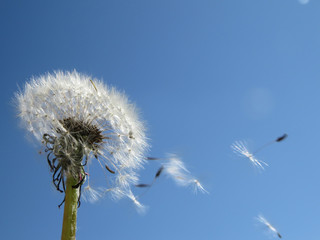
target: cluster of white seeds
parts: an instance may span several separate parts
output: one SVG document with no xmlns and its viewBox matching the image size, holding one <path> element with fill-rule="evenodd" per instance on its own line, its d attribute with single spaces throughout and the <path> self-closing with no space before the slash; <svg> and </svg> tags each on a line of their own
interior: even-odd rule
<svg viewBox="0 0 320 240">
<path fill-rule="evenodd" d="M 138 179 L 137 170 L 142 167 L 145 158 L 144 154 L 148 146 L 144 125 L 140 120 L 137 114 L 137 109 L 133 104 L 129 102 L 125 95 L 121 93 L 114 88 L 109 88 L 101 82 L 88 76 L 79 73 L 75 71 L 71 72 L 64 72 L 58 71 L 53 74 L 47 74 L 37 78 L 33 78 L 16 97 L 18 108 L 18 114 L 21 120 L 21 124 L 40 142 L 44 143 L 44 135 L 49 136 L 53 139 L 57 139 L 63 135 L 66 139 L 73 138 L 75 133 L 71 133 L 67 127 L 63 124 L 63 120 L 70 119 L 74 122 L 84 123 L 98 129 L 103 137 L 103 141 L 97 142 L 94 147 L 87 141 L 80 142 L 83 155 L 87 157 L 88 161 L 88 165 L 93 161 L 98 161 L 102 167 L 108 166 L 116 174 L 109 174 L 108 178 L 109 186 L 103 191 L 111 193 L 114 198 L 121 198 L 126 196 L 133 200 L 130 186 L 137 183 Z M 92 200 L 98 199 L 102 195 L 101 191 L 94 190 L 89 185 L 84 188 L 84 196 Z M 135 200 L 136 205 L 141 206 Z M 79 142 L 79 139 L 74 140 Z"/>
</svg>

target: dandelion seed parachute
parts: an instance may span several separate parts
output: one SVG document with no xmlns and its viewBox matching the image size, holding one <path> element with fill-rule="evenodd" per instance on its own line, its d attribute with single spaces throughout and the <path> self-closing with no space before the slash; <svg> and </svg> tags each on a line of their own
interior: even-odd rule
<svg viewBox="0 0 320 240">
<path fill-rule="evenodd" d="M 64 179 L 69 174 L 79 180 L 78 187 L 83 184 L 87 175 L 85 171 L 86 165 L 96 161 L 104 169 L 108 169 L 107 177 L 110 184 L 107 191 L 112 193 L 114 198 L 128 197 L 133 200 L 135 199 L 131 191 L 130 186 L 137 183 L 138 177 L 137 171 L 141 168 L 145 161 L 144 153 L 148 147 L 144 125 L 139 118 L 135 106 L 129 102 L 125 95 L 112 88 L 107 87 L 103 83 L 75 71 L 71 72 L 56 71 L 52 74 L 47 74 L 33 79 L 25 85 L 24 90 L 16 94 L 17 107 L 22 126 L 46 147 L 47 158 L 50 169 L 53 173 L 53 182 L 57 190 L 64 191 Z M 86 190 L 93 199 L 99 198 L 102 194 L 89 186 Z"/>
<path fill-rule="evenodd" d="M 267 232 L 274 236 L 279 236 L 277 237 L 282 238 L 282 236 L 275 227 L 270 224 L 262 215 L 258 215 L 260 216 L 256 217 L 256 220 L 260 223 L 266 228 Z"/>
<path fill-rule="evenodd" d="M 161 166 L 157 171 L 151 184 L 137 184 L 136 187 L 144 188 L 147 187 L 151 187 L 154 183 L 160 176 L 160 175 L 164 174 L 173 179 L 178 185 L 183 186 L 191 186 L 194 192 L 197 193 L 198 191 L 204 193 L 209 193 L 201 184 L 198 180 L 191 175 L 180 158 L 173 154 L 169 154 L 169 157 L 164 159 L 152 157 L 147 157 L 147 159 L 152 161 L 155 160 L 162 160 L 165 162 Z"/>
<path fill-rule="evenodd" d="M 177 156 L 173 154 L 170 154 L 167 161 L 166 160 L 163 166 L 163 170 L 166 175 L 174 180 L 178 185 L 183 186 L 191 186 L 194 192 L 195 193 L 199 192 L 198 191 L 202 193 L 209 193 L 201 184 L 197 179 L 192 176 L 185 166 L 184 162 Z"/>
<path fill-rule="evenodd" d="M 231 145 L 231 147 L 235 153 L 236 153 L 249 159 L 254 166 L 260 169 L 264 169 L 264 166 L 262 165 L 268 166 L 268 164 L 262 161 L 257 159 L 255 156 L 256 153 L 276 142 L 280 142 L 287 138 L 288 136 L 287 134 L 283 134 L 283 135 L 268 143 L 264 145 L 254 152 L 252 154 L 248 149 L 246 143 L 242 141 L 237 141 Z"/>
<path fill-rule="evenodd" d="M 251 153 L 249 151 L 247 147 L 245 142 L 239 141 L 237 141 L 231 145 L 231 147 L 235 153 L 240 154 L 238 155 L 243 156 L 249 159 L 252 164 L 259 169 L 264 169 L 264 166 L 262 165 L 268 166 L 268 164 L 263 161 L 259 160 Z"/>
</svg>

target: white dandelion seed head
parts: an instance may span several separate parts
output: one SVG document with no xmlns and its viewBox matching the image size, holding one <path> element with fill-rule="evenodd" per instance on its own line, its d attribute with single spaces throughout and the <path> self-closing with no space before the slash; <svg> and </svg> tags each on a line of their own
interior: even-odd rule
<svg viewBox="0 0 320 240">
<path fill-rule="evenodd" d="M 121 196 L 122 189 L 126 189 L 138 180 L 137 170 L 143 166 L 145 152 L 148 147 L 144 124 L 139 118 L 136 107 L 128 101 L 127 97 L 114 88 L 109 88 L 101 82 L 88 76 L 75 71 L 71 72 L 56 71 L 56 72 L 31 79 L 25 86 L 23 91 L 16 94 L 17 110 L 23 127 L 50 150 L 57 160 L 51 159 L 51 164 L 62 163 L 62 176 L 70 173 L 77 177 L 84 178 L 83 161 L 98 161 L 102 167 L 108 166 L 115 174 L 107 175 L 112 189 L 120 189 L 116 195 Z M 86 190 L 93 199 L 100 197 L 99 193 L 90 188 Z M 57 165 L 50 166 L 52 171 L 59 170 Z"/>
<path fill-rule="evenodd" d="M 268 166 L 268 164 L 261 160 L 259 160 L 248 150 L 247 145 L 244 141 L 237 141 L 231 145 L 231 147 L 235 153 L 243 157 L 244 157 L 248 158 L 253 165 L 253 166 L 258 168 L 259 169 L 264 170 L 264 166 Z"/>
</svg>

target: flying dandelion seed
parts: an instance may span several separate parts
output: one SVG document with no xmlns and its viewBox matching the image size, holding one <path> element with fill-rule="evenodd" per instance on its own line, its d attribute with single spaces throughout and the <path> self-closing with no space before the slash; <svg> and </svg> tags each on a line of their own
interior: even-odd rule
<svg viewBox="0 0 320 240">
<path fill-rule="evenodd" d="M 108 181 L 108 192 L 115 198 L 129 197 L 138 207 L 143 205 L 138 204 L 131 191 L 130 186 L 136 184 L 138 180 L 137 170 L 141 168 L 144 163 L 144 153 L 148 146 L 143 123 L 139 119 L 135 106 L 129 102 L 126 96 L 113 88 L 108 88 L 103 83 L 75 71 L 71 72 L 64 72 L 59 71 L 37 78 L 33 78 L 30 83 L 26 83 L 24 91 L 16 94 L 17 107 L 22 126 L 36 138 L 45 148 L 47 159 L 52 176 L 52 181 L 57 190 L 61 192 L 66 192 L 66 178 L 71 175 L 76 181 L 72 187 L 79 189 L 81 195 L 83 183 L 92 176 L 87 174 L 89 164 L 95 162 L 101 166 L 104 171 Z M 85 199 L 95 201 L 104 195 L 101 190 L 95 190 L 88 184 L 84 189 Z M 80 205 L 80 196 L 78 201 Z"/>
<path fill-rule="evenodd" d="M 231 145 L 231 147 L 235 153 L 236 153 L 249 159 L 252 164 L 259 169 L 264 169 L 264 166 L 268 166 L 268 164 L 261 160 L 258 160 L 255 156 L 255 154 L 259 152 L 263 149 L 272 144 L 276 142 L 280 142 L 287 138 L 288 136 L 287 134 L 283 134 L 283 135 L 268 143 L 264 145 L 254 152 L 252 154 L 248 149 L 247 144 L 243 141 L 237 141 Z"/>
<path fill-rule="evenodd" d="M 280 238 L 282 238 L 281 234 L 279 233 L 277 229 L 273 226 L 261 215 L 259 215 L 256 219 L 258 222 L 262 224 L 266 231 L 274 237 L 276 237 L 276 236 Z"/>
<path fill-rule="evenodd" d="M 247 147 L 245 142 L 241 141 L 237 141 L 231 145 L 231 147 L 235 153 L 240 154 L 238 155 L 243 156 L 247 158 L 248 158 L 253 165 L 253 166 L 263 170 L 264 168 L 264 166 L 268 166 L 268 164 L 263 161 L 259 160 L 251 153 L 249 151 Z"/>
<path fill-rule="evenodd" d="M 163 169 L 164 173 L 169 177 L 173 179 L 178 185 L 183 186 L 189 186 L 193 188 L 194 193 L 200 192 L 203 193 L 209 193 L 201 184 L 197 179 L 192 176 L 185 166 L 184 162 L 177 156 L 173 154 L 171 154 L 168 158 L 168 160 L 164 162 Z"/>
<path fill-rule="evenodd" d="M 154 183 L 160 176 L 163 173 L 174 180 L 178 185 L 183 186 L 190 186 L 196 194 L 198 192 L 205 193 L 209 193 L 202 185 L 199 181 L 199 180 L 193 177 L 187 169 L 181 159 L 177 157 L 177 156 L 173 154 L 169 154 L 169 156 L 170 157 L 161 159 L 162 158 L 148 157 L 145 159 L 153 161 L 156 160 L 163 160 L 163 164 L 157 171 L 153 180 L 151 184 L 137 184 L 136 187 L 144 188 L 147 187 L 151 187 Z"/>
</svg>

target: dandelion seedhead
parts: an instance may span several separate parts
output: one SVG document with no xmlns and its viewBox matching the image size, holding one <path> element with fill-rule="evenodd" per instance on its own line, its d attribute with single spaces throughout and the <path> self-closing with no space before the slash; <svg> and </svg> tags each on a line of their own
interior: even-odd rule
<svg viewBox="0 0 320 240">
<path fill-rule="evenodd" d="M 266 231 L 274 237 L 276 236 L 280 238 L 282 238 L 281 234 L 279 233 L 277 229 L 273 226 L 261 215 L 259 215 L 256 219 L 258 222 L 262 224 Z"/>
<path fill-rule="evenodd" d="M 237 141 L 231 145 L 231 147 L 235 153 L 240 154 L 238 155 L 243 156 L 247 158 L 248 158 L 253 165 L 253 166 L 263 170 L 264 169 L 264 165 L 267 166 L 269 165 L 263 161 L 259 160 L 250 152 L 249 151 L 245 142 L 241 141 Z"/>
<path fill-rule="evenodd" d="M 148 146 L 143 123 L 139 120 L 135 106 L 129 102 L 125 95 L 112 88 L 107 87 L 103 83 L 75 71 L 71 72 L 64 72 L 58 71 L 31 80 L 25 87 L 23 91 L 16 94 L 17 107 L 22 126 L 35 137 L 35 139 L 42 143 L 47 154 L 47 159 L 52 175 L 52 182 L 58 191 L 65 192 L 65 178 L 70 175 L 79 182 L 72 187 L 81 189 L 85 181 L 90 178 L 88 166 L 95 161 L 104 169 L 109 186 L 103 190 L 94 190 L 89 183 L 84 189 L 85 197 L 95 201 L 102 196 L 104 192 L 109 192 L 116 199 L 126 196 L 136 201 L 131 191 L 130 186 L 137 183 L 138 179 L 137 171 L 144 163 L 144 153 Z"/>
</svg>

